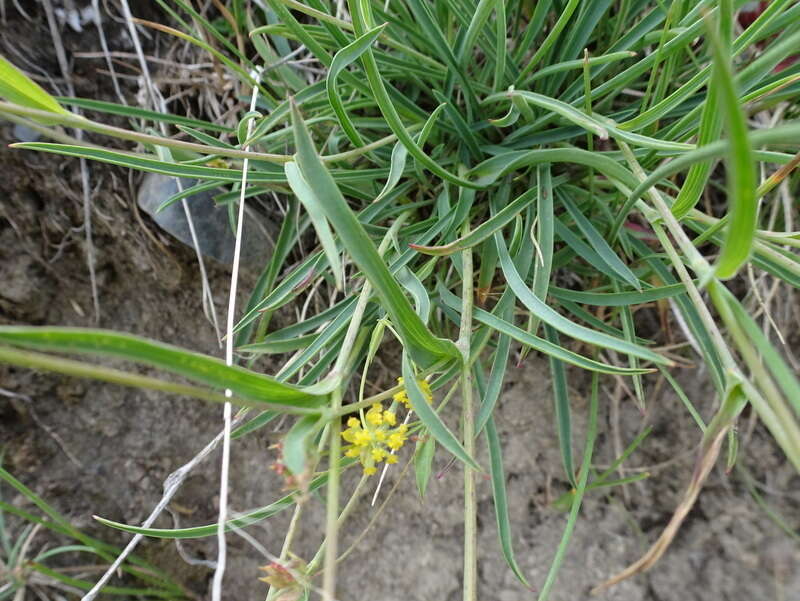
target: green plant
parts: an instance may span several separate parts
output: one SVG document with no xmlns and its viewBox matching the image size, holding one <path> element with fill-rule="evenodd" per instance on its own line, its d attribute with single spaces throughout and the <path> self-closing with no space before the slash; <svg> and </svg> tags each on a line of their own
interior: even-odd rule
<svg viewBox="0 0 800 601">
<path fill-rule="evenodd" d="M 221 21 L 209 22 L 186 2 L 161 3 L 181 28 L 148 23 L 211 53 L 253 96 L 237 127 L 86 99 L 52 98 L 15 75 L 0 112 L 60 141 L 14 145 L 201 181 L 164 203 L 177 202 L 202 189 L 222 188 L 219 198 L 239 225 L 244 198 L 272 190 L 292 197 L 290 213 L 240 319 L 230 322 L 228 339 L 247 368 L 152 341 L 105 331 L 20 326 L 0 328 L 0 361 L 182 394 L 262 412 L 230 434 L 233 439 L 253 431 L 280 413 L 298 416 L 283 442 L 284 461 L 299 491 L 227 524 L 239 528 L 294 505 L 299 519 L 304 492 L 325 487 L 328 510 L 325 541 L 309 564 L 289 564 L 293 528 L 270 576 L 270 600 L 307 594 L 320 571 L 324 598 L 335 598 L 339 530 L 372 472 L 414 433 L 418 439 L 412 464 L 420 493 L 424 495 L 436 446 L 464 464 L 464 600 L 477 599 L 475 475 L 485 470 L 491 475 L 501 549 L 512 571 L 527 584 L 513 556 L 500 445 L 493 419 L 513 343 L 550 357 L 565 477 L 575 489 L 560 502 L 570 508 L 569 522 L 539 598 L 549 596 L 587 489 L 616 483 L 590 469 L 597 424 L 599 377 L 629 377 L 639 403 L 646 404 L 643 375 L 669 369 L 679 355 L 699 353 L 719 396 L 719 409 L 707 426 L 678 387 L 703 433 L 697 467 L 671 522 L 646 556 L 602 587 L 649 567 L 663 554 L 701 489 L 738 414 L 750 403 L 793 465 L 800 469 L 800 383 L 752 315 L 765 306 L 758 294 L 739 300 L 724 282 L 755 269 L 792 288 L 800 284 L 799 234 L 791 230 L 791 212 L 768 208 L 797 181 L 799 62 L 784 66 L 800 44 L 800 4 L 775 0 L 744 30 L 734 24 L 741 2 L 518 1 L 348 1 L 346 19 L 331 1 L 268 0 L 267 7 L 231 0 Z M 672 353 L 637 335 L 634 307 L 668 300 L 692 346 Z M 592 371 L 589 430 L 579 466 L 574 457 L 565 363 Z M 57 357 L 42 351 L 118 356 L 188 378 L 190 386 Z M 364 385 L 377 352 L 396 341 L 402 346 L 401 384 L 367 398 Z M 330 309 L 273 331 L 271 315 L 304 297 L 312 283 L 334 300 Z M 136 142 L 145 150 L 135 154 L 84 144 L 51 127 L 54 123 Z M 110 526 L 149 536 L 176 538 L 214 535 L 217 525 L 166 531 L 102 521 Z M 300 46 L 327 70 L 324 78 L 309 84 L 287 59 Z M 64 112 L 61 105 L 130 117 L 131 129 L 122 129 Z M 349 502 L 342 507 L 339 485 L 341 470 L 367 468 Z M 286 362 L 274 377 L 251 369 L 262 354 L 282 354 Z M 319 248 L 297 264 L 291 260 L 294 244 L 313 229 Z M 437 409 L 454 398 L 461 399 L 461 429 L 446 425 Z M 779 107 L 782 116 L 772 128 L 752 129 L 749 117 Z M 192 142 L 158 134 L 135 121 L 180 129 Z M 476 439 L 487 438 L 491 465 L 482 467 L 475 459 Z M 370 436 L 398 436 L 390 446 L 372 445 Z M 556 286 L 558 274 L 569 272 L 572 288 Z M 401 415 L 410 419 L 404 429 L 386 430 Z M 347 395 L 351 381 L 361 385 L 355 399 Z M 584 352 L 574 352 L 564 337 L 580 342 Z M 704 211 L 697 204 L 704 192 L 710 200 Z M 429 403 L 428 385 L 438 405 Z"/>
<path fill-rule="evenodd" d="M 7 471 L 0 466 L 0 480 L 34 505 L 42 515 L 37 515 L 0 499 L 0 599 L 23 599 L 27 590 L 41 598 L 59 598 L 60 592 L 78 595 L 91 589 L 93 583 L 90 579 L 97 567 L 94 563 L 97 559 L 110 562 L 121 554 L 122 550 L 85 534 L 71 525 L 67 519 Z M 105 588 L 104 593 L 118 597 L 149 599 L 185 599 L 191 596 L 165 573 L 136 556 L 132 556 L 120 567 L 127 577 L 135 579 L 140 586 L 114 586 Z M 34 540 L 38 536 L 41 540 L 43 531 L 68 539 L 70 544 L 40 547 Z M 89 563 L 76 562 L 74 558 L 88 556 L 94 559 Z M 65 569 L 63 563 L 54 565 L 64 555 L 71 565 Z"/>
</svg>

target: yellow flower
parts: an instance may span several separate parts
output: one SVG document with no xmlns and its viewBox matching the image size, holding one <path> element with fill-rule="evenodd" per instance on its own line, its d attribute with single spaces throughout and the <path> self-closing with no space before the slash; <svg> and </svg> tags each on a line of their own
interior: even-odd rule
<svg viewBox="0 0 800 601">
<path fill-rule="evenodd" d="M 376 426 L 380 426 L 383 422 L 383 416 L 382 407 L 380 403 L 374 403 L 366 415 L 366 419 L 371 425 Z"/>
<path fill-rule="evenodd" d="M 341 434 L 342 438 L 351 445 L 344 447 L 344 455 L 349 458 L 358 458 L 363 467 L 365 475 L 370 475 L 377 472 L 376 465 L 383 461 L 392 464 L 397 463 L 397 456 L 392 452 L 399 450 L 406 441 L 408 427 L 404 424 L 394 427 L 396 423 L 396 415 L 392 412 L 384 409 L 380 403 L 375 403 L 361 418 L 351 417 L 347 420 L 347 427 Z"/>
<path fill-rule="evenodd" d="M 353 443 L 359 446 L 364 446 L 368 445 L 371 441 L 373 437 L 372 433 L 370 431 L 361 429 L 363 430 L 359 430 L 355 433 Z"/>
<path fill-rule="evenodd" d="M 433 398 L 432 391 L 428 382 L 423 379 L 419 379 L 417 382 L 425 398 L 428 403 L 432 402 Z M 411 410 L 411 405 L 405 389 L 404 389 L 392 396 L 395 402 L 403 404 L 407 409 Z M 400 376 L 397 380 L 399 385 L 403 386 L 404 380 Z"/>
<path fill-rule="evenodd" d="M 427 380 L 421 379 L 423 380 L 418 380 L 418 384 L 423 393 L 423 394 L 428 402 L 431 402 L 433 397 L 432 395 L 432 391 L 429 384 Z"/>
<path fill-rule="evenodd" d="M 387 446 L 393 450 L 397 450 L 402 447 L 406 439 L 405 435 L 399 432 L 395 432 L 390 434 L 387 442 Z"/>
</svg>

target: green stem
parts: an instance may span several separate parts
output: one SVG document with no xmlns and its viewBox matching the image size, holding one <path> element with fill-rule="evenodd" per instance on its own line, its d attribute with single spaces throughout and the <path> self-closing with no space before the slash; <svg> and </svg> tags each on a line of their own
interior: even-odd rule
<svg viewBox="0 0 800 601">
<path fill-rule="evenodd" d="M 256 160 L 279 164 L 293 160 L 291 155 L 263 153 L 208 145 L 137 132 L 96 122 L 77 115 L 53 113 L 0 101 L 0 114 L 12 121 L 18 120 L 13 116 L 42 120 L 43 123 L 66 125 L 79 129 L 147 145 L 171 148 L 207 155 L 223 156 L 227 158 Z M 354 159 L 396 141 L 398 136 L 391 134 L 363 146 L 336 154 L 322 156 L 321 160 L 330 163 Z M 96 145 L 87 143 L 54 130 L 37 125 L 36 131 L 62 143 L 93 148 L 103 148 Z M 414 124 L 406 128 L 410 133 L 421 128 L 423 124 Z"/>
<path fill-rule="evenodd" d="M 341 441 L 340 434 L 341 420 L 335 417 L 330 424 L 330 439 L 329 476 L 327 488 L 326 509 L 326 532 L 324 562 L 323 589 L 323 601 L 332 601 L 336 600 L 336 560 L 338 553 L 339 499 Z M 337 387 L 331 397 L 331 406 L 335 413 L 340 407 L 342 398 L 341 387 Z"/>
<path fill-rule="evenodd" d="M 282 562 L 288 559 L 290 549 L 301 517 L 303 512 L 303 503 L 296 503 L 293 513 L 284 541 L 279 558 Z M 281 590 L 270 585 L 266 598 L 266 601 L 272 601 Z"/>
<path fill-rule="evenodd" d="M 471 248 L 461 252 L 462 262 L 462 309 L 459 338 L 457 344 L 462 354 L 463 418 L 463 442 L 466 453 L 472 458 L 475 454 L 475 420 L 473 400 L 472 372 L 470 368 L 470 340 L 472 324 L 473 294 L 473 265 Z M 464 470 L 464 562 L 463 595 L 464 601 L 477 601 L 477 504 L 475 486 L 475 471 L 465 465 Z M 467 235 L 470 229 L 468 220 L 462 230 L 462 235 Z"/>
<path fill-rule="evenodd" d="M 800 428 L 794 415 L 764 364 L 762 358 L 734 315 L 725 297 L 726 293 L 721 283 L 714 281 L 708 287 L 712 300 L 736 345 L 737 349 L 747 365 L 758 387 L 758 391 L 764 402 L 760 398 L 751 399 L 753 405 L 761 418 L 782 446 L 788 458 L 794 463 L 796 468 L 800 470 L 798 459 L 800 455 Z"/>
<path fill-rule="evenodd" d="M 328 574 L 329 561 L 330 556 L 334 558 L 333 564 L 337 563 L 336 553 L 328 553 L 332 548 L 329 544 L 329 540 L 327 537 L 323 541 L 313 559 L 309 563 L 306 571 L 309 576 L 313 576 L 324 557 L 323 573 L 324 577 Z M 348 502 L 336 519 L 337 523 L 337 527 L 341 527 L 356 505 L 358 500 L 369 477 L 363 474 Z"/>
</svg>

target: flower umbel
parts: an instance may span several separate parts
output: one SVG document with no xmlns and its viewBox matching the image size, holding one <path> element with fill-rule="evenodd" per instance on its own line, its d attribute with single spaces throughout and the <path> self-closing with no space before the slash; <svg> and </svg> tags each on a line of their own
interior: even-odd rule
<svg viewBox="0 0 800 601">
<path fill-rule="evenodd" d="M 406 440 L 407 427 L 404 423 L 394 428 L 397 421 L 394 413 L 384 409 L 380 403 L 374 403 L 362 418 L 350 417 L 347 422 L 347 428 L 341 434 L 342 438 L 350 444 L 344 448 L 345 456 L 359 459 L 364 469 L 364 473 L 368 475 L 376 473 L 377 469 L 376 465 L 383 461 L 389 464 L 397 463 L 397 457 L 392 452 L 400 449 Z"/>
<path fill-rule="evenodd" d="M 432 392 L 429 383 L 423 379 L 419 379 L 417 382 L 427 402 L 430 403 L 433 398 Z M 405 388 L 394 395 L 393 398 L 396 402 L 401 403 L 408 409 L 412 409 Z M 398 384 L 402 386 L 404 383 L 403 377 L 398 377 L 397 380 Z"/>
</svg>

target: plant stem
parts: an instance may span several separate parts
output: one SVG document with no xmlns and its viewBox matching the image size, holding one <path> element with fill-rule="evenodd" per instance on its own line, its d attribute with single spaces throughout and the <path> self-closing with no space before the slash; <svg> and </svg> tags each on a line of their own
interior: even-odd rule
<svg viewBox="0 0 800 601">
<path fill-rule="evenodd" d="M 303 512 L 304 505 L 301 503 L 296 503 L 291 520 L 284 540 L 279 559 L 282 561 L 288 559 L 290 548 L 297 530 L 298 525 Z M 272 601 L 280 590 L 271 585 L 266 596 L 266 601 Z"/>
<path fill-rule="evenodd" d="M 344 508 L 337 518 L 338 525 L 340 528 L 356 506 L 357 502 L 360 497 L 365 485 L 369 477 L 363 474 L 360 480 Z M 306 572 L 309 576 L 313 576 L 324 556 L 325 560 L 323 571 L 327 570 L 329 554 L 327 552 L 329 548 L 327 537 L 320 546 L 316 554 L 308 564 Z M 338 557 L 336 561 L 338 564 Z"/>
<path fill-rule="evenodd" d="M 339 502 L 340 469 L 339 462 L 341 451 L 340 429 L 341 419 L 335 416 L 330 423 L 330 441 L 329 476 L 327 488 L 326 510 L 326 532 L 323 581 L 323 601 L 333 601 L 336 597 L 335 593 L 336 585 L 336 561 L 338 550 Z M 338 386 L 331 396 L 331 407 L 335 413 L 341 406 L 342 397 L 341 386 Z"/>
<path fill-rule="evenodd" d="M 457 345 L 462 354 L 463 420 L 463 442 L 466 453 L 472 458 L 475 453 L 475 419 L 473 401 L 472 373 L 470 367 L 470 339 L 472 323 L 473 293 L 473 265 L 471 248 L 461 252 L 462 262 L 462 309 L 459 338 Z M 477 504 L 475 486 L 475 471 L 468 466 L 464 466 L 464 564 L 463 597 L 464 601 L 477 601 Z M 462 229 L 462 235 L 467 235 L 470 229 L 468 219 Z"/>
</svg>

